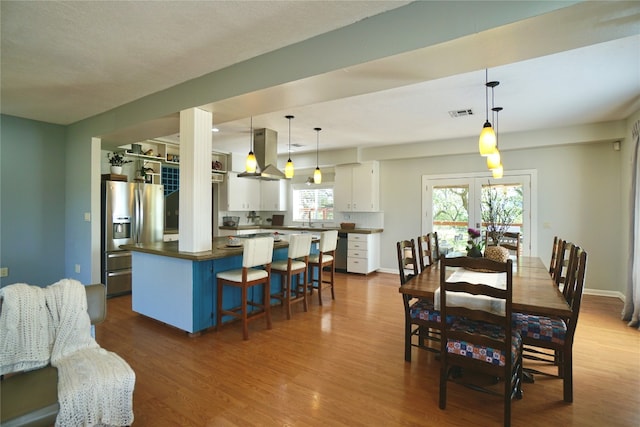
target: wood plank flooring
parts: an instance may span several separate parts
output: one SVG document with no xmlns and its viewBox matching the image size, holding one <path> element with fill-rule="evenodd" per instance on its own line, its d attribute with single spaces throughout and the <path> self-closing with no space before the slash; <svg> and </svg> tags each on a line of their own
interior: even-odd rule
<svg viewBox="0 0 640 427">
<path fill-rule="evenodd" d="M 284 309 L 279 306 L 273 308 L 273 329 L 268 331 L 260 320 L 251 323 L 249 341 L 243 341 L 239 323 L 224 326 L 219 332 L 207 331 L 196 337 L 133 312 L 130 295 L 109 299 L 107 320 L 96 327 L 96 337 L 101 346 L 122 356 L 137 373 L 134 401 L 135 426 L 493 426 L 502 424 L 502 405 L 499 397 L 479 393 L 450 383 L 446 410 L 438 409 L 439 364 L 433 354 L 414 348 L 411 364 L 403 360 L 403 310 L 397 275 L 381 273 L 364 276 L 337 273 L 336 301 L 326 292 L 323 306 L 319 306 L 315 292 L 307 313 L 303 312 L 301 304 L 294 306 L 292 319 L 287 322 Z M 524 384 L 524 398 L 512 404 L 512 425 L 520 426 L 640 426 L 640 333 L 620 320 L 621 303 L 618 299 L 586 295 L 583 301 L 574 347 L 574 402 L 568 405 L 562 401 L 562 380 L 538 376 L 534 384 Z"/>
</svg>

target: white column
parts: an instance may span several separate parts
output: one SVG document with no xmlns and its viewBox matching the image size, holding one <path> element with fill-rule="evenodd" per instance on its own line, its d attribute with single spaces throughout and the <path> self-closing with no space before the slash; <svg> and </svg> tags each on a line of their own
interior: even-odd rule
<svg viewBox="0 0 640 427">
<path fill-rule="evenodd" d="M 212 225 L 211 221 L 212 209 L 211 168 L 211 135 L 212 113 L 196 108 L 180 111 L 180 159 L 179 230 L 179 251 L 194 252 L 212 250 Z"/>
</svg>

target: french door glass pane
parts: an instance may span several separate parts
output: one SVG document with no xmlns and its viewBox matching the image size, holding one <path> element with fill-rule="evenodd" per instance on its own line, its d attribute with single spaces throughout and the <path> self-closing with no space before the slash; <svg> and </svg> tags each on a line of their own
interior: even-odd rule
<svg viewBox="0 0 640 427">
<path fill-rule="evenodd" d="M 488 202 L 491 197 L 493 203 L 498 205 L 502 211 L 508 214 L 513 220 L 511 224 L 505 224 L 500 221 L 496 224 L 499 228 L 504 227 L 503 231 L 516 232 L 522 233 L 520 237 L 523 240 L 523 209 L 524 205 L 523 184 L 496 184 L 488 185 L 482 185 L 482 233 L 483 239 L 488 223 Z"/>
<path fill-rule="evenodd" d="M 439 245 L 442 253 L 446 253 L 450 251 L 465 251 L 467 240 L 467 230 L 469 226 L 469 185 L 439 185 L 432 188 L 432 200 L 433 230 L 438 233 Z"/>
</svg>

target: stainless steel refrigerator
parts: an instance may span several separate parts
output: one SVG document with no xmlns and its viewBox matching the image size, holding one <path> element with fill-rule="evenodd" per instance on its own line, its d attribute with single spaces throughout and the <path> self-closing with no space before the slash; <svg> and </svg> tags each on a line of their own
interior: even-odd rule
<svg viewBox="0 0 640 427">
<path fill-rule="evenodd" d="M 133 183 L 114 181 L 103 181 L 102 186 L 102 281 L 106 285 L 108 297 L 131 292 L 131 252 L 120 249 L 120 245 L 139 243 L 149 243 L 163 240 L 164 226 L 164 201 L 163 186 L 158 184 Z"/>
</svg>

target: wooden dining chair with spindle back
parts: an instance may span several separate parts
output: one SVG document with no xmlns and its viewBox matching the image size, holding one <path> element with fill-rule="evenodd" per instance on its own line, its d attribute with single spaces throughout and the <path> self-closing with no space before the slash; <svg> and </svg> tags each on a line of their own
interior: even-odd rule
<svg viewBox="0 0 640 427">
<path fill-rule="evenodd" d="M 408 294 L 403 293 L 403 303 L 405 311 L 405 361 L 411 361 L 411 350 L 412 346 L 417 347 L 438 353 L 440 337 L 439 328 L 439 311 L 434 309 L 433 299 L 421 298 L 415 298 Z M 399 273 L 401 285 L 404 285 L 418 275 L 418 265 L 415 241 L 413 239 L 396 242 Z M 414 343 L 414 337 L 418 339 Z"/>
<path fill-rule="evenodd" d="M 441 259 L 440 274 L 439 305 L 441 316 L 441 362 L 439 407 L 445 410 L 447 399 L 447 386 L 450 379 L 489 393 L 502 395 L 503 399 L 504 425 L 509 427 L 511 418 L 511 402 L 513 398 L 522 398 L 522 339 L 512 326 L 512 280 L 513 262 L 510 258 L 505 264 L 486 258 L 459 257 Z M 469 373 L 484 374 L 504 382 L 501 393 L 467 383 Z M 462 369 L 462 376 L 451 375 Z M 449 317 L 453 317 L 453 321 L 445 321 Z"/>
<path fill-rule="evenodd" d="M 587 252 L 576 245 L 572 245 L 565 277 L 563 293 L 571 309 L 571 316 L 567 318 L 559 318 L 519 313 L 513 313 L 513 324 L 522 337 L 525 348 L 524 358 L 545 362 L 557 366 L 557 375 L 534 369 L 526 369 L 527 371 L 538 374 L 555 376 L 563 379 L 563 398 L 565 402 L 573 402 L 573 358 L 572 349 L 578 318 L 584 286 L 584 281 L 586 272 Z"/>
<path fill-rule="evenodd" d="M 417 254 L 421 271 L 423 271 L 427 268 L 436 265 L 439 257 L 439 252 L 437 232 L 431 232 L 424 235 L 419 236 L 417 240 Z"/>
</svg>

